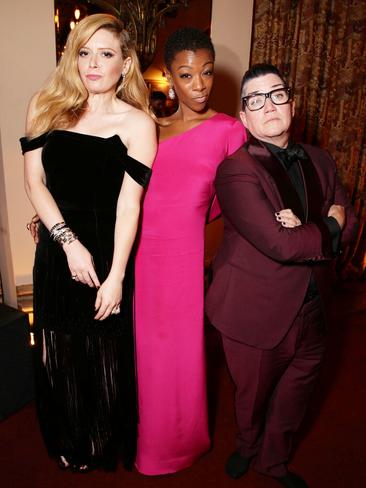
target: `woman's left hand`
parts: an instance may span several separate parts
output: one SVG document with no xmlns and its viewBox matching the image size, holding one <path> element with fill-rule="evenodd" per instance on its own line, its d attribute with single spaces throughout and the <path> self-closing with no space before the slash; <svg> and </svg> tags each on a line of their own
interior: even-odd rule
<svg viewBox="0 0 366 488">
<path fill-rule="evenodd" d="M 284 209 L 280 211 L 275 213 L 276 220 L 281 223 L 283 227 L 290 228 L 294 228 L 294 227 L 302 225 L 302 224 L 299 218 L 293 213 L 291 209 Z"/>
<path fill-rule="evenodd" d="M 102 284 L 98 290 L 95 305 L 95 309 L 97 312 L 94 318 L 101 321 L 105 319 L 112 314 L 120 313 L 120 305 L 122 297 L 122 282 L 115 281 L 111 278 L 107 278 Z"/>
</svg>

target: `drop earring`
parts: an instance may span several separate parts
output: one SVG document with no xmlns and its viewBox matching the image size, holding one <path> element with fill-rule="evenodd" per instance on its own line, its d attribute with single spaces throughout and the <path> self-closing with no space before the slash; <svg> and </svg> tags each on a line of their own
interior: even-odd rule
<svg viewBox="0 0 366 488">
<path fill-rule="evenodd" d="M 174 100 L 176 96 L 173 86 L 170 86 L 169 90 L 168 91 L 168 95 L 169 99 L 173 100 L 173 98 Z"/>
</svg>

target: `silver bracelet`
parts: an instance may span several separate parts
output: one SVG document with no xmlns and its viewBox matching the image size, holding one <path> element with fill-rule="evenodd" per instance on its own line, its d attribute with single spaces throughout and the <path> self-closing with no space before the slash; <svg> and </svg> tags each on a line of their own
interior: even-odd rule
<svg viewBox="0 0 366 488">
<path fill-rule="evenodd" d="M 63 227 L 66 227 L 66 225 L 64 221 L 60 221 L 62 222 L 57 223 L 54 225 L 52 227 L 49 232 L 50 232 L 50 236 L 53 237 L 54 232 L 58 230 Z"/>
<path fill-rule="evenodd" d="M 61 244 L 59 245 L 70 244 L 79 238 L 77 236 L 71 229 L 68 229 L 68 231 L 62 234 L 57 242 L 58 242 Z"/>
<path fill-rule="evenodd" d="M 64 244 L 69 244 L 74 241 L 78 238 L 76 234 L 68 227 L 64 224 L 63 226 L 53 231 L 52 235 L 51 236 L 54 241 L 58 242 L 61 246 Z"/>
</svg>

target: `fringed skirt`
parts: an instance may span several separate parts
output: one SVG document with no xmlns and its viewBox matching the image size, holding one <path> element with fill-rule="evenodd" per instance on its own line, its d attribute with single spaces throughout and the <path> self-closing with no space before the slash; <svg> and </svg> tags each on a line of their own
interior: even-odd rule
<svg viewBox="0 0 366 488">
<path fill-rule="evenodd" d="M 61 248 L 49 239 L 48 232 L 41 227 L 34 268 L 35 364 L 36 398 L 38 417 L 45 443 L 50 455 L 58 459 L 63 455 L 71 465 L 114 469 L 120 459 L 126 468 L 132 468 L 135 456 L 137 415 L 135 379 L 133 326 L 132 318 L 133 274 L 132 258 L 127 268 L 123 286 L 123 296 L 120 313 L 101 321 L 94 321 L 96 290 L 71 279 L 65 255 Z M 93 256 L 98 277 L 102 283 L 108 273 L 109 259 L 113 245 L 113 237 L 108 245 L 108 239 L 103 240 L 104 248 L 93 248 L 96 239 L 85 234 L 83 241 Z"/>
</svg>

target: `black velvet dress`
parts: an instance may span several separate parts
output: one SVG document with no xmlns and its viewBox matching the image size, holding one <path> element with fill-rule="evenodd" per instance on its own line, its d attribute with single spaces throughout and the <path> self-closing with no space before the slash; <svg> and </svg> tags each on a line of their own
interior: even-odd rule
<svg viewBox="0 0 366 488">
<path fill-rule="evenodd" d="M 135 380 L 132 300 L 133 296 L 133 252 L 129 260 L 124 279 L 121 312 L 102 321 L 94 321 L 96 289 L 72 280 L 65 254 L 60 245 L 52 241 L 46 228 L 41 224 L 34 266 L 34 312 L 36 397 L 39 421 L 45 442 L 50 455 L 57 458 L 62 455 L 72 464 L 113 469 L 120 458 L 127 468 L 132 467 L 135 454 L 137 414 Z M 146 186 L 151 172 L 149 168 L 127 155 L 127 150 L 118 135 L 104 138 L 63 130 L 55 130 L 31 140 L 21 139 L 23 153 L 41 147 L 47 187 L 55 200 L 67 225 L 78 235 L 80 241 L 93 256 L 96 272 L 101 284 L 108 275 L 112 260 L 114 244 L 114 231 L 117 201 L 125 172 L 141 185 Z"/>
</svg>

